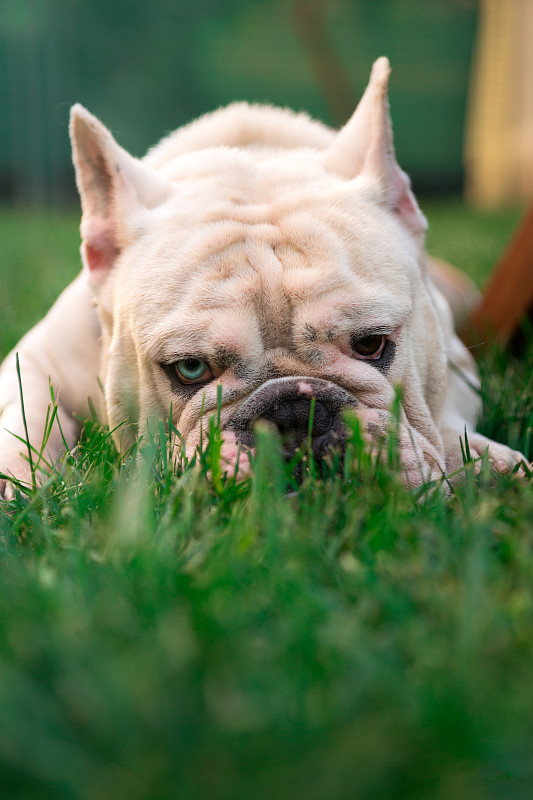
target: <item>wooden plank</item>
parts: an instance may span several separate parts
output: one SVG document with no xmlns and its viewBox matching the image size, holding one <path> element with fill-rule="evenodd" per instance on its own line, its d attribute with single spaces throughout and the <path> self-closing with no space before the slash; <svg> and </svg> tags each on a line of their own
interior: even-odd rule
<svg viewBox="0 0 533 800">
<path fill-rule="evenodd" d="M 495 336 L 500 343 L 505 344 L 518 332 L 522 320 L 533 313 L 533 203 L 529 209 L 492 274 L 486 287 L 480 304 L 470 317 L 471 326 L 482 336 Z M 472 336 L 467 334 L 467 338 L 472 342 Z"/>
</svg>

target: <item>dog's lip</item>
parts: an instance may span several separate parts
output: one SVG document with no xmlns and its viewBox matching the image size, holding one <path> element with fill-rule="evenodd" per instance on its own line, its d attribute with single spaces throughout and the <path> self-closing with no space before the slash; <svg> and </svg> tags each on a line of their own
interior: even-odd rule
<svg viewBox="0 0 533 800">
<path fill-rule="evenodd" d="M 223 431 L 220 457 L 221 461 L 229 475 L 233 475 L 238 480 L 243 480 L 251 476 L 251 462 L 250 457 L 255 451 L 253 447 L 244 446 L 238 440 L 236 434 L 232 431 Z"/>
</svg>

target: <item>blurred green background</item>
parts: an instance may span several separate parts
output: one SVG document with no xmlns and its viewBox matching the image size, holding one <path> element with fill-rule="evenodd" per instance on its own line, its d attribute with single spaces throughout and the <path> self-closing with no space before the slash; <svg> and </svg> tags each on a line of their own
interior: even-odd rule
<svg viewBox="0 0 533 800">
<path fill-rule="evenodd" d="M 69 107 L 81 101 L 110 128 L 123 146 L 140 156 L 166 132 L 212 108 L 239 99 L 279 104 L 307 110 L 329 124 L 340 125 L 348 118 L 366 84 L 373 59 L 388 54 L 393 68 L 390 96 L 399 163 L 411 174 L 416 192 L 431 194 L 460 190 L 462 181 L 462 145 L 469 72 L 477 19 L 477 2 L 468 0 L 221 0 L 0 0 L 0 198 L 22 204 L 64 202 L 75 196 L 67 132 Z"/>
</svg>

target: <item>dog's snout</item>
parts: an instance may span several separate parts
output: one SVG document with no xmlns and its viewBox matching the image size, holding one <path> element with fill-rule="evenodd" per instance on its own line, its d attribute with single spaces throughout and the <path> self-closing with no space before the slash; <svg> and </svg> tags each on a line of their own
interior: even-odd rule
<svg viewBox="0 0 533 800">
<path fill-rule="evenodd" d="M 342 388 L 326 380 L 310 378 L 284 378 L 269 381 L 257 390 L 244 404 L 226 426 L 235 433 L 239 442 L 250 447 L 253 443 L 253 430 L 256 423 L 261 420 L 271 424 L 278 430 L 284 440 L 286 455 L 290 455 L 310 437 L 313 451 L 317 457 L 322 457 L 331 446 L 342 447 L 345 437 L 345 429 L 342 417 L 343 409 L 357 405 L 355 398 Z"/>
</svg>

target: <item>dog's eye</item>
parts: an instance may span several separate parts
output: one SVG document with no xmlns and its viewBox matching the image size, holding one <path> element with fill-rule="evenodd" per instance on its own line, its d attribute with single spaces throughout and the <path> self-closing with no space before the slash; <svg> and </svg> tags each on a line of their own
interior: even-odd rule
<svg viewBox="0 0 533 800">
<path fill-rule="evenodd" d="M 174 367 L 175 371 L 178 378 L 182 383 L 187 384 L 204 383 L 211 379 L 213 375 L 208 365 L 202 360 L 194 358 L 186 358 L 175 362 Z"/>
<path fill-rule="evenodd" d="M 382 334 L 372 334 L 360 338 L 352 342 L 352 347 L 359 358 L 373 360 L 379 359 L 385 346 L 386 341 L 386 336 Z"/>
</svg>

